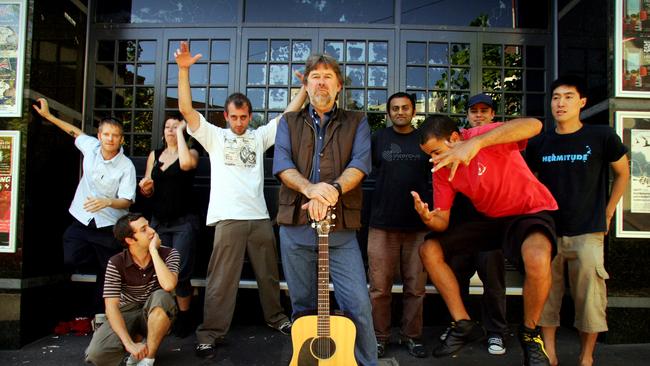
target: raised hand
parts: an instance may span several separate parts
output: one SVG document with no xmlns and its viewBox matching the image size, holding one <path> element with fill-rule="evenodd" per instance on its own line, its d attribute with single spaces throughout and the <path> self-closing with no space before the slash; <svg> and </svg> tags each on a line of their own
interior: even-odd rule
<svg viewBox="0 0 650 366">
<path fill-rule="evenodd" d="M 197 54 L 193 56 L 190 54 L 188 42 L 184 41 L 180 41 L 180 48 L 175 51 L 174 56 L 177 64 L 179 68 L 189 68 L 197 61 L 202 57 L 202 54 Z"/>
<path fill-rule="evenodd" d="M 460 164 L 469 165 L 470 161 L 476 156 L 480 149 L 479 145 L 471 139 L 470 140 L 451 142 L 445 142 L 450 147 L 448 150 L 437 155 L 431 159 L 434 166 L 433 170 L 434 172 L 446 166 L 450 168 L 449 181 L 451 181 L 454 177 L 457 169 Z"/>
<path fill-rule="evenodd" d="M 159 237 L 158 233 L 155 233 L 149 244 L 149 251 L 151 252 L 152 250 L 156 251 L 160 248 L 161 244 L 161 241 Z"/>
<path fill-rule="evenodd" d="M 37 101 L 39 104 L 39 106 L 35 105 L 37 104 L 32 105 L 35 110 L 36 110 L 38 114 L 47 119 L 51 114 L 49 110 L 49 106 L 47 100 L 44 98 L 38 98 Z"/>
<path fill-rule="evenodd" d="M 187 123 L 185 120 L 183 120 L 178 123 L 176 128 L 176 132 L 182 134 L 185 129 L 186 129 Z"/>
<path fill-rule="evenodd" d="M 298 70 L 296 70 L 295 69 L 294 74 L 296 77 L 300 82 L 302 85 L 304 82 L 304 74 Z"/>
</svg>

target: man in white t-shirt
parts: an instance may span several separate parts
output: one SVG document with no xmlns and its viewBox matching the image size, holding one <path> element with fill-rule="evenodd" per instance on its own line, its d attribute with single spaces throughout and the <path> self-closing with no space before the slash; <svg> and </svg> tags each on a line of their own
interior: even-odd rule
<svg viewBox="0 0 650 366">
<path fill-rule="evenodd" d="M 245 255 L 247 251 L 257 280 L 264 317 L 267 324 L 285 334 L 290 334 L 291 324 L 280 303 L 280 296 L 277 252 L 274 233 L 265 201 L 263 189 L 264 177 L 263 155 L 266 150 L 274 144 L 279 117 L 254 130 L 249 130 L 248 125 L 252 117 L 252 106 L 250 100 L 242 93 L 235 93 L 226 98 L 224 115 L 230 128 L 221 128 L 207 122 L 203 116 L 193 108 L 189 80 L 189 69 L 202 55 L 190 55 L 188 44 L 183 41 L 175 54 L 179 70 L 179 108 L 188 124 L 188 132 L 209 152 L 211 167 L 211 187 L 207 218 L 207 225 L 215 226 L 214 246 L 208 267 L 203 322 L 197 330 L 197 341 L 196 353 L 199 357 L 212 358 L 215 354 L 215 343 L 220 341 L 228 332 L 235 306 L 237 290 Z M 305 99 L 305 94 L 302 90 L 287 108 L 297 110 Z"/>
</svg>

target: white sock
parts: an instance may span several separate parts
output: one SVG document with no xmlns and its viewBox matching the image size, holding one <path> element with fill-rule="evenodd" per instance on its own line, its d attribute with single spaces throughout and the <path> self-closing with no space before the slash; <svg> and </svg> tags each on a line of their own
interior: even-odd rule
<svg viewBox="0 0 650 366">
<path fill-rule="evenodd" d="M 137 366 L 153 366 L 154 364 L 155 359 L 153 358 L 144 358 L 138 362 Z"/>
</svg>

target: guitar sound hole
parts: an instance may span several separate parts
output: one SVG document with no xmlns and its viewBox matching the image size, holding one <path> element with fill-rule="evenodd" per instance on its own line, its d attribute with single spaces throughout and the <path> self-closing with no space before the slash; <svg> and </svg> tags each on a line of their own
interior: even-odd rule
<svg viewBox="0 0 650 366">
<path fill-rule="evenodd" d="M 311 348 L 312 354 L 316 357 L 320 359 L 327 359 L 332 357 L 335 353 L 336 349 L 336 345 L 332 339 L 328 337 L 319 337 L 315 338 L 311 344 Z"/>
</svg>

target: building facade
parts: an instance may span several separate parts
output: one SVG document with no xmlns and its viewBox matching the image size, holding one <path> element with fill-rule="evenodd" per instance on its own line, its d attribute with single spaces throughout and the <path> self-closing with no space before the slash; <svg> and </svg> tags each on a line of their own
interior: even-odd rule
<svg viewBox="0 0 650 366">
<path fill-rule="evenodd" d="M 254 106 L 253 126 L 259 126 L 282 111 L 300 86 L 292 71 L 302 69 L 309 53 L 327 52 L 340 62 L 345 80 L 338 104 L 346 108 L 366 112 L 373 130 L 387 125 L 385 101 L 393 92 L 404 91 L 416 94 L 417 121 L 433 113 L 447 114 L 463 123 L 468 97 L 481 91 L 491 93 L 497 103 L 497 119 L 506 120 L 522 116 L 538 117 L 551 127 L 548 84 L 559 74 L 576 73 L 588 79 L 589 103 L 584 116 L 588 122 L 613 125 L 614 111 L 624 108 L 647 111 L 650 102 L 642 99 L 614 97 L 615 0 L 576 1 L 560 0 L 538 1 L 467 0 L 448 2 L 417 0 L 302 0 L 184 0 L 162 2 L 153 0 L 24 0 L 26 27 L 23 106 L 20 117 L 0 118 L 0 130 L 20 131 L 21 137 L 16 236 L 16 252 L 0 254 L 0 346 L 13 349 L 48 333 L 65 312 L 67 302 L 78 300 L 57 296 L 68 283 L 63 274 L 61 236 L 71 219 L 67 211 L 80 175 L 80 156 L 69 137 L 38 117 L 30 108 L 36 98 L 45 97 L 61 118 L 72 121 L 89 133 L 95 133 L 98 119 L 109 114 L 125 123 L 125 152 L 134 162 L 141 177 L 149 150 L 160 146 L 165 113 L 178 109 L 177 72 L 173 54 L 181 41 L 189 41 L 192 53 L 203 54 L 190 73 L 194 105 L 210 122 L 224 127 L 223 103 L 227 95 L 238 90 L 247 94 Z M 649 239 L 624 239 L 609 235 L 608 268 L 611 274 L 609 315 L 611 326 L 608 342 L 650 341 L 650 288 L 645 280 L 650 272 L 642 259 L 650 250 Z M 199 210 L 206 211 L 209 186 L 209 164 L 203 155 L 197 175 L 195 198 Z M 276 211 L 277 184 L 267 163 L 267 200 L 272 216 Z M 199 258 L 207 256 L 210 245 L 199 245 Z M 197 274 L 205 273 L 205 264 L 197 263 Z M 365 192 L 371 193 L 372 182 L 365 182 Z M 134 209 L 148 210 L 139 200 Z M 209 233 L 203 233 L 202 240 L 209 244 Z M 633 330 L 627 325 L 637 319 Z"/>
</svg>

